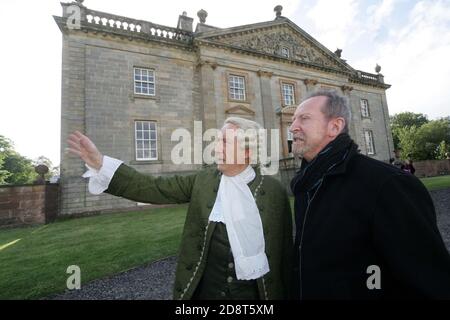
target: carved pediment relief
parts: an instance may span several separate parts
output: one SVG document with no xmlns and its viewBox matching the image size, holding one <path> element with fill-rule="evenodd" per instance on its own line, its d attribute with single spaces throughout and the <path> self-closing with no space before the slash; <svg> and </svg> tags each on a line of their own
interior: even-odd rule
<svg viewBox="0 0 450 320">
<path fill-rule="evenodd" d="M 261 31 L 255 31 L 247 33 L 237 33 L 232 35 L 213 37 L 207 40 L 211 40 L 253 51 L 257 51 L 263 53 L 314 64 L 326 67 L 330 67 L 340 69 L 344 68 L 337 57 L 336 58 L 326 54 L 320 49 L 298 32 L 294 32 L 291 28 L 287 27 L 277 28 Z"/>
</svg>

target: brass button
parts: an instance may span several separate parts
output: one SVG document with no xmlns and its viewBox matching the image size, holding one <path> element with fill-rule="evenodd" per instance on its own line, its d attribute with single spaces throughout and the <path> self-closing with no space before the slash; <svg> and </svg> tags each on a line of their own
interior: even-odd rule
<svg viewBox="0 0 450 320">
<path fill-rule="evenodd" d="M 231 270 L 234 266 L 234 262 L 233 264 L 232 262 L 228 264 L 228 266 Z"/>
<path fill-rule="evenodd" d="M 229 276 L 227 279 L 227 282 L 230 283 L 233 281 L 233 277 Z"/>
<path fill-rule="evenodd" d="M 227 296 L 225 295 L 227 294 L 223 291 L 219 294 L 223 297 Z"/>
</svg>

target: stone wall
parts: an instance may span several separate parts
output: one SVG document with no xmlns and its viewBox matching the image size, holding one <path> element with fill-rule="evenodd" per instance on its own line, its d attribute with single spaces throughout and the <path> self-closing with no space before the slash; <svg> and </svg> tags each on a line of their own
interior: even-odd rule
<svg viewBox="0 0 450 320">
<path fill-rule="evenodd" d="M 429 177 L 443 175 L 450 175 L 450 160 L 427 160 L 425 161 L 414 162 L 413 164 L 416 170 L 415 175 L 418 177 Z"/>
<path fill-rule="evenodd" d="M 0 186 L 0 228 L 5 227 L 17 227 L 25 225 L 32 225 L 48 223 L 55 219 L 58 213 L 59 203 L 59 184 L 47 184 L 45 185 L 32 185 L 10 186 Z"/>
</svg>

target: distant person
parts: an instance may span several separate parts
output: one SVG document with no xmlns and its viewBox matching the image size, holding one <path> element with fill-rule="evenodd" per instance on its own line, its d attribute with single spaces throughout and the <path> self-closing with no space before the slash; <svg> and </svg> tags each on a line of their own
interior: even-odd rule
<svg viewBox="0 0 450 320">
<path fill-rule="evenodd" d="M 405 164 L 401 159 L 401 153 L 402 149 L 401 148 L 397 148 L 394 152 L 394 156 L 392 164 L 396 167 L 400 169 L 404 169 L 403 168 Z"/>
<path fill-rule="evenodd" d="M 407 163 L 403 166 L 402 170 L 410 173 L 414 175 L 415 171 L 416 171 L 414 166 L 413 165 L 413 161 L 410 159 L 409 159 L 405 162 Z"/>
</svg>

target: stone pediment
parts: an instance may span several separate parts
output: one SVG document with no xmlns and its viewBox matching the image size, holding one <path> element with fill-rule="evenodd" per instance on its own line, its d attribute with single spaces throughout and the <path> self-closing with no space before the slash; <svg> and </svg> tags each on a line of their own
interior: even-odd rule
<svg viewBox="0 0 450 320">
<path fill-rule="evenodd" d="M 229 114 L 242 115 L 246 115 L 251 116 L 255 115 L 255 111 L 253 110 L 249 107 L 242 105 L 238 105 L 227 108 L 225 111 L 225 113 Z"/>
<path fill-rule="evenodd" d="M 325 67 L 352 73 L 354 70 L 340 58 L 318 42 L 288 19 L 283 19 L 283 21 L 277 21 L 239 27 L 206 33 L 196 38 L 201 41 L 212 42 L 235 48 L 240 48 L 251 52 L 255 52 L 271 56 L 275 56 L 321 67 Z"/>
</svg>

